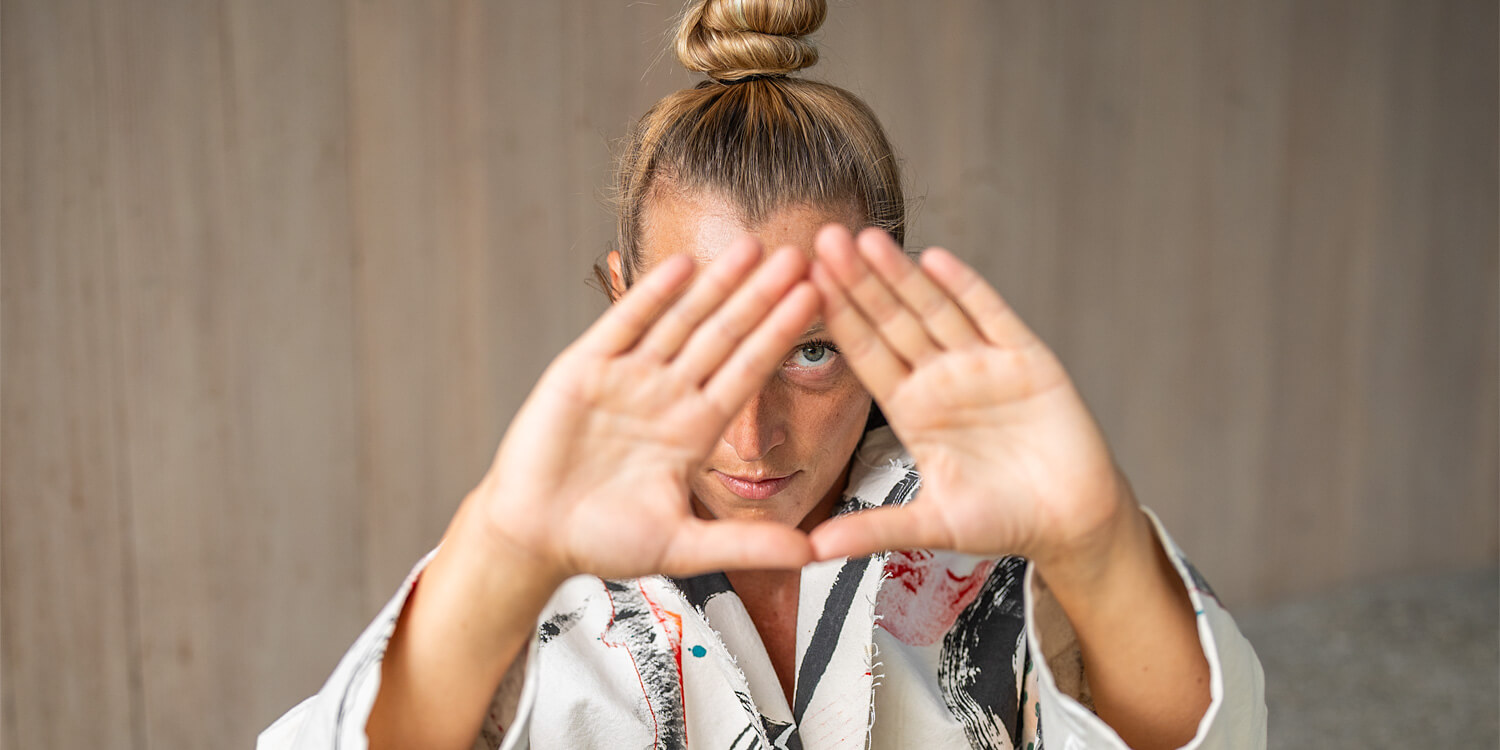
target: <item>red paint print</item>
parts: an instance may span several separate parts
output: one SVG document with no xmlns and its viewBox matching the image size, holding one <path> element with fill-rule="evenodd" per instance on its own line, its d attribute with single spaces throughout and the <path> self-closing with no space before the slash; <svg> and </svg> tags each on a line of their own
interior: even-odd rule
<svg viewBox="0 0 1500 750">
<path fill-rule="evenodd" d="M 683 629 L 681 615 L 661 607 L 647 592 L 644 585 L 638 581 L 638 586 L 642 595 L 656 620 L 663 630 L 676 660 L 679 684 L 681 683 L 682 667 L 682 637 Z"/>
<path fill-rule="evenodd" d="M 925 646 L 937 643 L 953 625 L 959 615 L 977 596 L 994 564 L 993 560 L 982 561 L 971 570 L 961 573 L 947 566 L 946 561 L 955 559 L 945 555 L 945 560 L 934 555 L 930 550 L 893 551 L 886 563 L 884 571 L 889 580 L 881 586 L 875 613 L 881 617 L 877 624 L 906 644 Z"/>
</svg>

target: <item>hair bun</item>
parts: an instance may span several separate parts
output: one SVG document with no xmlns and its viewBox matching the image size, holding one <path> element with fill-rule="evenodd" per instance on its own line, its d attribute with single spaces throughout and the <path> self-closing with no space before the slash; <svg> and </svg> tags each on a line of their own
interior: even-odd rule
<svg viewBox="0 0 1500 750">
<path fill-rule="evenodd" d="M 687 69 L 704 73 L 717 80 L 729 82 L 755 76 L 783 76 L 814 64 L 818 61 L 817 47 L 803 38 L 820 28 L 826 14 L 826 0 L 696 0 L 685 13 L 677 36 L 676 49 L 678 58 Z"/>
</svg>

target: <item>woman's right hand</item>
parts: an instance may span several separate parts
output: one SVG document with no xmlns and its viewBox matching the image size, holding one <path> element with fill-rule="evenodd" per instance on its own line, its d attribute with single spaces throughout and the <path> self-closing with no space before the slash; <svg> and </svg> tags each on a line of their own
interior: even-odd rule
<svg viewBox="0 0 1500 750">
<path fill-rule="evenodd" d="M 483 481 L 465 500 L 398 619 L 382 659 L 380 687 L 366 727 L 371 749 L 414 747 L 470 747 L 497 684 L 535 628 L 538 615 L 563 579 L 582 572 L 615 579 L 655 574 L 688 575 L 718 569 L 799 567 L 812 559 L 811 541 L 799 530 L 769 522 L 705 521 L 692 515 L 688 473 L 699 469 L 733 416 L 768 379 L 816 313 L 820 298 L 807 279 L 808 261 L 796 250 L 781 250 L 756 267 L 762 255 L 758 243 L 742 242 L 723 253 L 693 281 L 695 261 L 679 255 L 665 259 L 552 363 L 513 420 Z"/>
<path fill-rule="evenodd" d="M 733 416 L 773 373 L 817 312 L 820 297 L 806 280 L 807 260 L 792 248 L 772 254 L 762 264 L 759 244 L 747 239 L 725 251 L 694 278 L 695 261 L 682 255 L 667 257 L 551 363 L 509 427 L 489 471 L 460 512 L 482 526 L 484 537 L 535 565 L 555 581 L 581 572 L 616 579 L 660 573 L 681 576 L 722 569 L 797 568 L 812 560 L 812 548 L 804 532 L 772 522 L 705 520 L 693 516 L 687 477 L 701 466 Z"/>
</svg>

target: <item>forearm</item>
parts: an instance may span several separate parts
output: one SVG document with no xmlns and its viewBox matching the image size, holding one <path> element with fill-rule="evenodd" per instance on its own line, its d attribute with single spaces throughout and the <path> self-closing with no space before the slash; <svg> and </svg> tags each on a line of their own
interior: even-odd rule
<svg viewBox="0 0 1500 750">
<path fill-rule="evenodd" d="M 371 750 L 415 747 L 469 749 L 502 677 L 530 638 L 539 615 L 561 579 L 538 571 L 533 563 L 502 543 L 475 521 L 472 496 L 455 517 L 441 547 L 421 577 L 403 609 L 382 661 L 380 688 L 366 727 Z"/>
<path fill-rule="evenodd" d="M 1132 499 L 1122 505 L 1121 517 L 1101 543 L 1100 555 L 1073 564 L 1058 562 L 1037 568 L 1071 623 L 1077 636 L 1096 712 L 1134 749 L 1177 748 L 1189 742 L 1211 701 L 1209 667 L 1199 642 L 1194 609 L 1181 579 L 1157 539 L 1148 519 Z"/>
</svg>

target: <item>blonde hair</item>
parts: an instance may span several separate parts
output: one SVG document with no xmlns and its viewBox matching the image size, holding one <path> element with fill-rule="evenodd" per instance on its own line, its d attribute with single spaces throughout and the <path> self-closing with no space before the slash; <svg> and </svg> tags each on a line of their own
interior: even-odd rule
<svg viewBox="0 0 1500 750">
<path fill-rule="evenodd" d="M 626 285 L 638 269 L 643 214 L 649 200 L 663 190 L 709 194 L 732 205 L 752 227 L 784 206 L 799 205 L 854 211 L 903 241 L 906 217 L 898 167 L 885 133 L 870 108 L 854 94 L 829 84 L 789 76 L 818 61 L 817 48 L 805 38 L 821 25 L 827 12 L 824 0 L 694 0 L 682 15 L 675 44 L 678 58 L 687 69 L 709 76 L 694 88 L 680 90 L 661 99 L 639 120 L 626 139 L 615 174 L 618 217 L 617 246 Z M 607 269 L 595 267 L 602 286 L 611 291 Z"/>
</svg>

